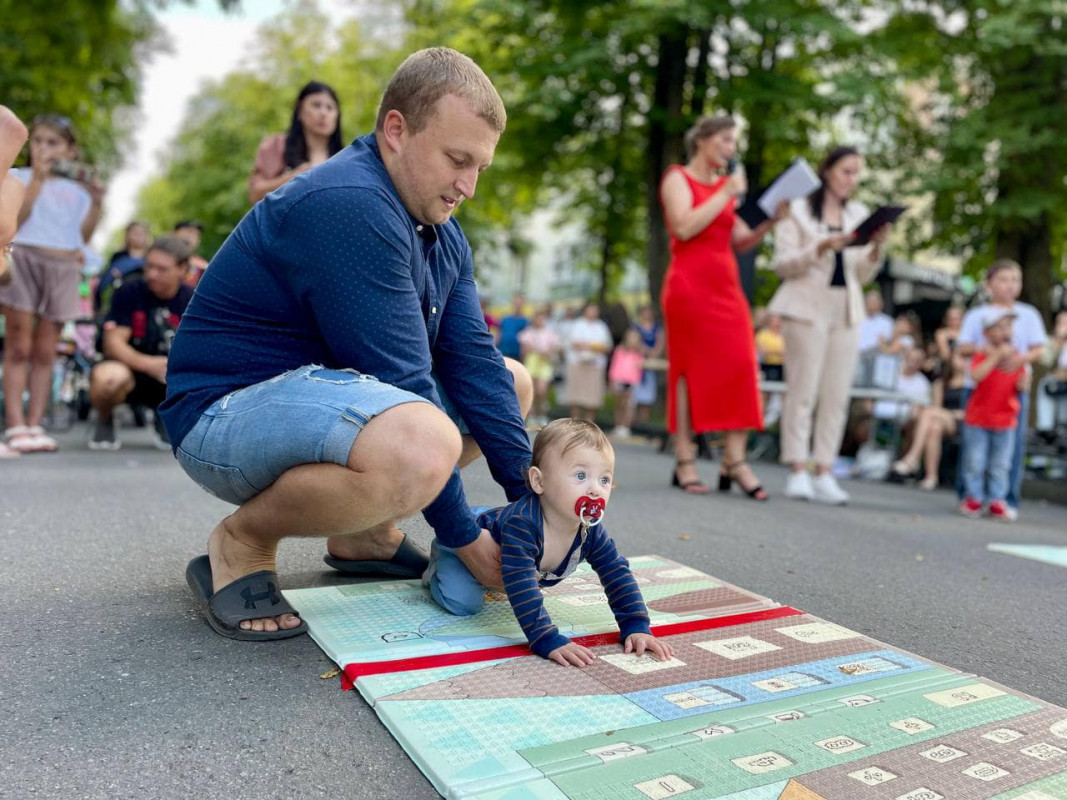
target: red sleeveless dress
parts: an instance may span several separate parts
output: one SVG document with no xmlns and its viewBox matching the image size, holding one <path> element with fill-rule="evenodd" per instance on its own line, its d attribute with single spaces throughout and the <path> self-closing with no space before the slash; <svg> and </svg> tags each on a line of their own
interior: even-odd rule
<svg viewBox="0 0 1067 800">
<path fill-rule="evenodd" d="M 668 367 L 668 431 L 676 432 L 676 388 L 679 377 L 686 378 L 691 428 L 696 432 L 752 429 L 762 430 L 762 412 L 758 381 L 758 361 L 749 306 L 741 286 L 738 268 L 731 241 L 735 218 L 735 203 L 733 199 L 705 229 L 688 241 L 680 241 L 671 233 L 671 262 L 665 278 L 661 299 L 666 328 Z M 703 203 L 722 188 L 725 176 L 708 185 L 697 180 L 680 166 L 674 166 L 685 178 L 692 192 L 694 208 Z"/>
</svg>

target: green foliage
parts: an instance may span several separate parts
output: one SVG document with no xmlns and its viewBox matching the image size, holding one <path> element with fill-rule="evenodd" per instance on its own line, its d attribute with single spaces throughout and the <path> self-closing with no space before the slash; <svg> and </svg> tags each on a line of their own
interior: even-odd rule
<svg viewBox="0 0 1067 800">
<path fill-rule="evenodd" d="M 106 167 L 116 166 L 123 142 L 128 138 L 132 120 L 127 110 L 136 103 L 141 73 L 140 66 L 151 49 L 161 45 L 161 36 L 148 10 L 114 0 L 87 3 L 82 0 L 53 0 L 44 8 L 33 9 L 22 0 L 0 0 L 0 100 L 28 123 L 38 113 L 57 113 L 70 117 L 78 134 L 82 158 Z"/>
<path fill-rule="evenodd" d="M 1067 4 L 1060 0 L 966 0 L 914 4 L 896 14 L 879 36 L 881 47 L 899 54 L 903 75 L 923 79 L 923 101 L 920 111 L 929 125 L 899 138 L 900 145 L 917 160 L 905 176 L 913 190 L 935 193 L 933 243 L 965 257 L 972 275 L 985 267 L 997 255 L 1019 259 L 1024 268 L 1024 291 L 1031 302 L 1046 311 L 1051 280 L 1062 273 L 1067 222 L 1067 119 L 1063 112 L 1067 98 L 1067 45 L 1063 29 L 1067 21 Z"/>
<path fill-rule="evenodd" d="M 313 2 L 303 2 L 263 27 L 258 35 L 250 65 L 202 87 L 191 101 L 180 129 L 168 153 L 163 174 L 146 183 L 138 197 L 138 214 L 157 230 L 169 230 L 178 218 L 196 218 L 204 223 L 202 253 L 213 254 L 249 208 L 247 184 L 258 145 L 264 136 L 288 130 L 295 99 L 301 87 L 309 80 L 321 80 L 335 88 L 341 103 L 343 137 L 348 141 L 372 128 L 381 89 L 399 58 L 363 36 L 359 25 L 353 22 L 334 31 L 326 14 Z"/>
</svg>

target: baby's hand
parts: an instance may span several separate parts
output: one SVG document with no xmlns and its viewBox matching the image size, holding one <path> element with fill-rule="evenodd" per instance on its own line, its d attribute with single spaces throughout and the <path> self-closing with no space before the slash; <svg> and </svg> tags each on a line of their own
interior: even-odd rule
<svg viewBox="0 0 1067 800">
<path fill-rule="evenodd" d="M 673 650 L 670 644 L 658 640 L 650 634 L 636 633 L 627 637 L 624 648 L 625 653 L 634 652 L 637 656 L 641 656 L 647 651 L 656 655 L 659 661 L 668 661 L 672 656 Z"/>
<path fill-rule="evenodd" d="M 549 653 L 548 658 L 564 666 L 572 665 L 580 668 L 592 663 L 597 657 L 591 650 L 573 642 L 567 644 L 557 648 Z"/>
</svg>

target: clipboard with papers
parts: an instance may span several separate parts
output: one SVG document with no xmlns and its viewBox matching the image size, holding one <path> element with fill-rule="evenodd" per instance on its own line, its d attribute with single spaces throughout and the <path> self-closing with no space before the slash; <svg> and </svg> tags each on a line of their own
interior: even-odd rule
<svg viewBox="0 0 1067 800">
<path fill-rule="evenodd" d="M 751 198 L 738 213 L 752 227 L 775 215 L 779 202 L 790 201 L 807 196 L 820 187 L 821 182 L 808 162 L 802 157 L 796 157 L 790 166 L 776 177 L 754 203 Z"/>
</svg>

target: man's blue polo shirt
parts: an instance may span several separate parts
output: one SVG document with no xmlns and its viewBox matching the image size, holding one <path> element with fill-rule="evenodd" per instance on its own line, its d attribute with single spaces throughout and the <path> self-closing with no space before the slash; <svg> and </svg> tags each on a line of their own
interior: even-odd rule
<svg viewBox="0 0 1067 800">
<path fill-rule="evenodd" d="M 470 246 L 454 218 L 444 225 L 423 225 L 407 212 L 385 168 L 373 134 L 361 137 L 324 164 L 293 179 L 255 205 L 224 243 L 202 278 L 179 328 L 168 361 L 168 396 L 160 410 L 173 443 L 179 444 L 213 402 L 230 392 L 308 364 L 355 369 L 441 405 L 431 368 L 458 410 L 510 501 L 525 493 L 525 470 L 530 460 L 530 450 L 511 377 L 487 329 L 476 292 Z M 480 530 L 466 503 L 457 468 L 441 493 L 423 512 L 443 544 L 454 547 L 469 544 Z"/>
</svg>

